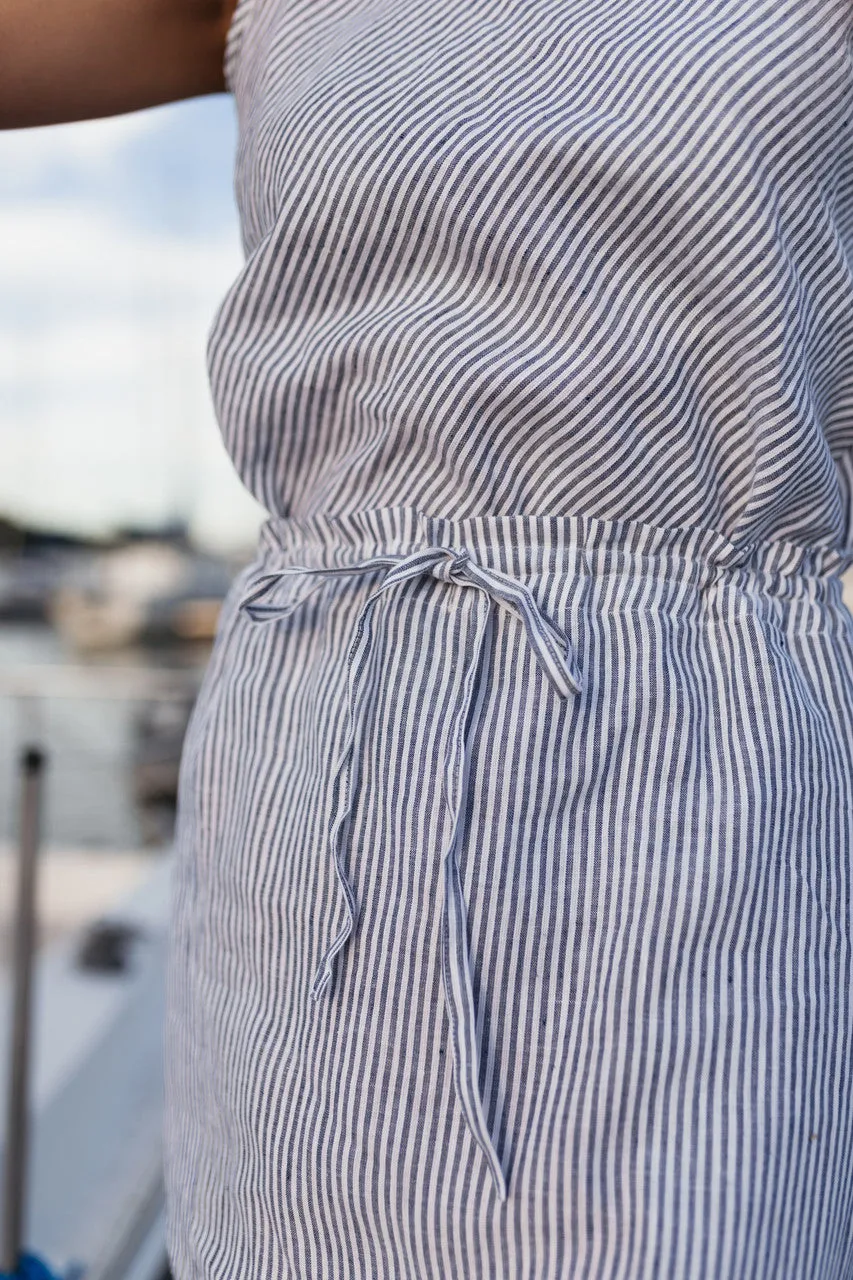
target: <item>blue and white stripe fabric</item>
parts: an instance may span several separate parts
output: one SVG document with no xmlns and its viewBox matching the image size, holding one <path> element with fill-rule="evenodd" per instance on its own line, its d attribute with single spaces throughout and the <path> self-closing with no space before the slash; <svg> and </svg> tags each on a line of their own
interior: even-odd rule
<svg viewBox="0 0 853 1280">
<path fill-rule="evenodd" d="M 254 560 L 233 583 L 185 747 L 181 778 L 167 1048 L 167 1178 L 170 1251 L 175 1279 L 596 1280 L 848 1280 L 853 1273 L 853 627 L 838 577 L 853 561 L 853 303 L 850 211 L 853 6 L 824 0 L 726 1 L 239 0 L 225 62 L 241 120 L 237 188 L 248 261 L 212 326 L 209 370 L 224 437 L 243 480 L 270 511 Z"/>
<path fill-rule="evenodd" d="M 348 919 L 325 954 L 310 991 L 314 1000 L 321 995 L 332 975 L 331 961 L 347 940 L 355 923 L 356 907 L 336 843 L 350 803 L 349 775 L 356 738 L 354 693 L 370 654 L 369 610 L 382 591 L 426 573 L 451 584 L 475 587 L 520 615 L 536 658 L 562 698 L 580 690 L 579 677 L 567 637 L 544 616 L 525 585 L 472 561 L 468 552 L 433 546 L 402 558 L 375 557 L 354 566 L 314 568 L 288 566 L 266 576 L 240 606 L 256 619 L 287 617 L 296 605 L 277 606 L 261 603 L 271 583 L 294 574 L 351 574 L 383 568 L 389 570 L 377 591 L 368 597 L 355 624 L 355 638 L 347 659 L 349 727 L 340 763 L 333 769 L 332 784 L 337 784 L 342 769 L 347 768 L 347 781 L 341 784 L 345 805 L 336 817 L 330 838 L 338 877 L 346 902 Z M 450 753 L 444 767 L 444 796 L 452 817 L 448 843 L 440 861 L 443 869 L 442 967 L 456 1085 L 460 1101 L 473 1134 L 489 1164 L 501 1200 L 506 1199 L 506 1186 L 498 1156 L 492 1144 L 478 1094 L 478 1062 L 474 1005 L 468 952 L 464 902 L 456 851 L 465 766 L 465 730 L 489 616 L 487 607 L 477 628 L 473 657 L 463 682 L 464 695 L 455 716 Z M 436 763 L 428 759 L 423 766 L 430 769 Z"/>
</svg>

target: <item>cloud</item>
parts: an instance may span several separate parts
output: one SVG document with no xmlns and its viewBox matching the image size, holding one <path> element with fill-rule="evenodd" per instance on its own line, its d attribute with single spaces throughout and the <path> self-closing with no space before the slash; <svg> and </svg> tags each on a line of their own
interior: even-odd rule
<svg viewBox="0 0 853 1280">
<path fill-rule="evenodd" d="M 236 142 L 236 119 L 231 99 L 222 94 L 114 118 L 0 134 L 0 205 L 70 200 L 93 204 L 129 223 L 168 229 L 188 237 L 231 229 L 235 221 L 232 163 Z"/>
<path fill-rule="evenodd" d="M 65 390 L 76 384 L 124 382 L 128 377 L 138 377 L 148 366 L 148 353 L 141 341 L 138 319 L 125 315 L 110 318 L 86 316 L 76 319 L 67 316 L 35 329 L 0 328 L 0 395 L 6 385 L 12 395 L 28 384 L 52 382 Z"/>
<path fill-rule="evenodd" d="M 186 297 L 221 290 L 239 268 L 242 260 L 234 226 L 224 234 L 206 237 L 177 235 L 167 228 L 143 228 L 127 223 L 94 202 L 65 201 L 0 206 L 0 290 L 5 304 L 11 293 L 43 298 L 49 302 L 96 295 L 112 296 L 130 293 L 140 302 L 159 294 L 165 286 Z"/>
<path fill-rule="evenodd" d="M 129 115 L 72 124 L 8 131 L 2 138 L 3 165 L 0 169 L 0 198 L 6 200 L 16 196 L 29 199 L 47 184 L 52 182 L 57 171 L 68 169 L 89 180 L 109 175 L 122 151 L 126 149 L 132 139 L 161 132 L 164 120 L 154 112 L 137 112 Z"/>
<path fill-rule="evenodd" d="M 151 524 L 183 514 L 206 543 L 226 546 L 251 542 L 262 512 L 239 484 L 219 438 L 207 385 L 204 350 L 212 315 L 243 262 L 229 182 L 234 140 L 228 103 L 214 101 L 86 124 L 0 136 L 0 332 L 0 511 L 44 524 L 100 534 L 126 523 Z M 217 191 L 221 208 L 214 214 L 198 192 Z M 198 176 L 199 156 L 210 171 Z"/>
</svg>

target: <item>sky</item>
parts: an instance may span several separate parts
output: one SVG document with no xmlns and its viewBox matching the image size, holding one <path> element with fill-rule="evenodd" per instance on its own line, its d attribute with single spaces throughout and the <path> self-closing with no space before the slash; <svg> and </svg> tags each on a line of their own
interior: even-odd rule
<svg viewBox="0 0 853 1280">
<path fill-rule="evenodd" d="M 106 120 L 0 133 L 0 514 L 43 527 L 99 536 L 129 525 L 150 528 L 175 518 L 186 518 L 199 545 L 224 551 L 250 548 L 264 513 L 239 483 L 220 439 L 207 384 L 205 344 L 215 310 L 243 262 L 231 181 L 236 133 L 232 99 L 221 95 Z"/>
</svg>

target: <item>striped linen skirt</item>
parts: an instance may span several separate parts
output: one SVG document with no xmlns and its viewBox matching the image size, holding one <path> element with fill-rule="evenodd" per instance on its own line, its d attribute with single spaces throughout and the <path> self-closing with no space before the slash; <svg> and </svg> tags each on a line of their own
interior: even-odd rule
<svg viewBox="0 0 853 1280">
<path fill-rule="evenodd" d="M 713 531 L 578 516 L 434 518 L 404 506 L 338 517 L 272 518 L 263 529 L 258 556 L 233 584 L 185 746 L 181 775 L 167 1029 L 167 1194 L 169 1245 L 175 1280 L 448 1280 L 850 1278 L 853 1261 L 853 619 L 841 601 L 840 575 L 852 557 L 780 541 L 738 547 Z"/>
</svg>

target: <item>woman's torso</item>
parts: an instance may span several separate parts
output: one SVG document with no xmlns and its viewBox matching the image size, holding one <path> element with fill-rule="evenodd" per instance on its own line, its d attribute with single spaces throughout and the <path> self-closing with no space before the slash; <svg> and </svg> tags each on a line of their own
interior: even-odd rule
<svg viewBox="0 0 853 1280">
<path fill-rule="evenodd" d="M 248 263 L 221 307 L 209 342 L 212 383 L 223 434 L 243 480 L 274 515 L 334 515 L 398 504 L 453 518 L 475 514 L 580 515 L 713 530 L 738 545 L 780 540 L 841 550 L 853 541 L 853 444 L 850 101 L 853 10 L 847 0 L 540 0 L 527 3 L 434 0 L 241 0 L 229 38 L 227 69 L 241 118 L 237 189 Z"/>
</svg>

